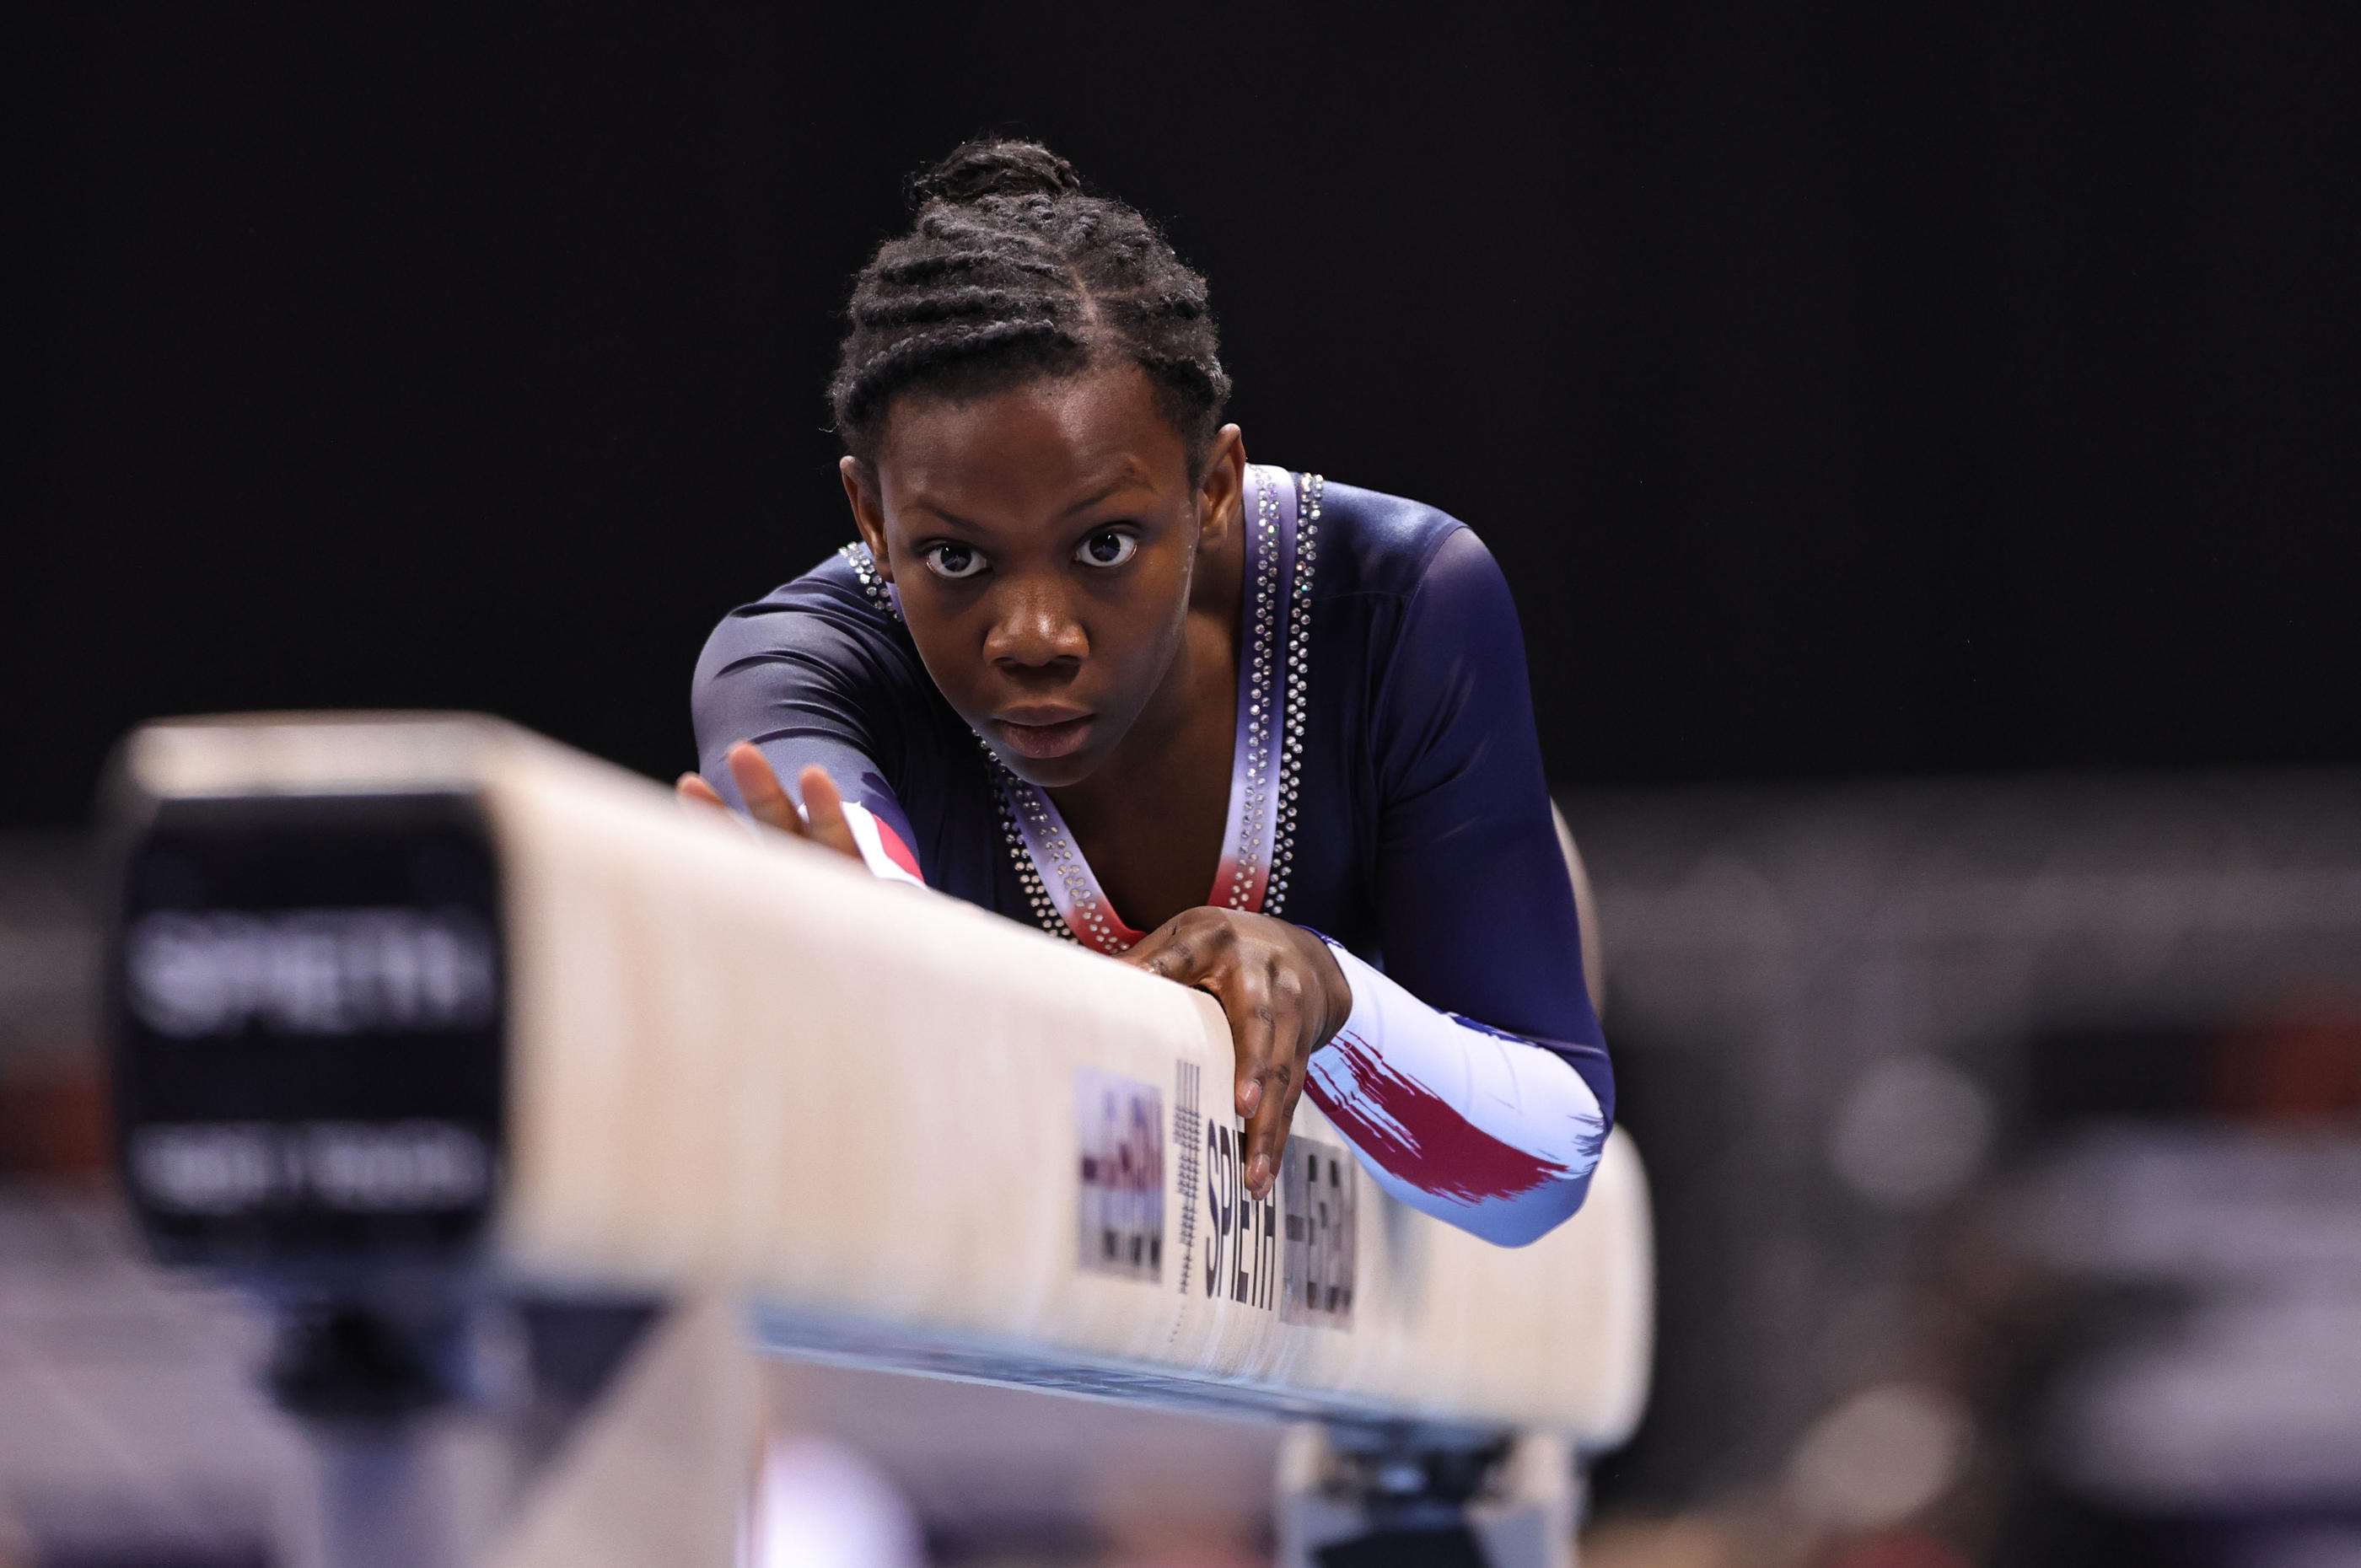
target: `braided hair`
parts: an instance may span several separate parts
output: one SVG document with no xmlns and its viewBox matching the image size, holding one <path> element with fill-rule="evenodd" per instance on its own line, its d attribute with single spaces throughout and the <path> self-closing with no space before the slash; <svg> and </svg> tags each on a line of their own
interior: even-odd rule
<svg viewBox="0 0 2361 1568">
<path fill-rule="evenodd" d="M 1039 378 L 1069 375 L 1120 356 L 1145 370 L 1196 469 L 1211 451 L 1230 389 L 1202 278 L 1181 262 L 1159 229 L 1134 207 L 1085 192 L 1072 165 L 1038 142 L 981 139 L 964 144 L 909 186 L 916 214 L 910 234 L 884 243 L 857 280 L 848 309 L 849 324 L 829 392 L 837 430 L 856 459 L 873 465 L 895 396 L 914 388 L 957 398 L 990 395 Z"/>
</svg>

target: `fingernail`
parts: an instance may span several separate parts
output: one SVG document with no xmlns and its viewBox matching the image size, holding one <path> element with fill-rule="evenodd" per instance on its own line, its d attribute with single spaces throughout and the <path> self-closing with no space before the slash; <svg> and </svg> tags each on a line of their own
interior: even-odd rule
<svg viewBox="0 0 2361 1568">
<path fill-rule="evenodd" d="M 1262 1197 L 1268 1189 L 1271 1180 L 1271 1163 L 1268 1154 L 1257 1154 L 1254 1158 L 1249 1168 L 1248 1185 L 1257 1198 Z"/>
<path fill-rule="evenodd" d="M 1262 1098 L 1262 1085 L 1258 1080 L 1249 1080 L 1239 1091 L 1238 1100 L 1242 1113 L 1250 1116 L 1255 1113 Z"/>
</svg>

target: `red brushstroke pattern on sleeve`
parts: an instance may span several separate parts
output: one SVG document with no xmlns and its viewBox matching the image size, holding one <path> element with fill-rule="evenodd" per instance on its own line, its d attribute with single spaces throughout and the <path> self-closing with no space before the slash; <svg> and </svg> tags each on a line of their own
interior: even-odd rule
<svg viewBox="0 0 2361 1568">
<path fill-rule="evenodd" d="M 883 817 L 872 812 L 882 850 L 893 862 L 909 873 L 912 878 L 924 882 L 923 875 L 913 852 Z"/>
<path fill-rule="evenodd" d="M 1368 1157 L 1397 1178 L 1422 1190 L 1470 1203 L 1513 1198 L 1571 1174 L 1568 1168 L 1505 1144 L 1477 1128 L 1426 1086 L 1390 1069 L 1357 1036 L 1340 1032 L 1331 1042 L 1352 1084 L 1350 1096 L 1338 1097 L 1318 1071 L 1308 1075 L 1305 1090 L 1334 1124 Z"/>
</svg>

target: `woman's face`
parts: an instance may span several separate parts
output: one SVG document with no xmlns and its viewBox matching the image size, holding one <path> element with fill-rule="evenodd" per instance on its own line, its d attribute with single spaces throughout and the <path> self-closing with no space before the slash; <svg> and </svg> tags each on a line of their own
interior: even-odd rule
<svg viewBox="0 0 2361 1568">
<path fill-rule="evenodd" d="M 1242 461 L 1235 427 L 1225 428 L 1203 479 L 1192 484 L 1187 451 L 1138 367 L 1123 362 L 965 400 L 910 392 L 895 400 L 873 476 L 849 456 L 841 470 L 861 532 L 896 594 L 917 649 L 941 694 L 1018 776 L 1049 788 L 1078 783 L 1097 770 L 1145 715 L 1157 716 L 1184 695 L 1175 675 L 1199 554 L 1224 540 L 1234 524 Z"/>
</svg>

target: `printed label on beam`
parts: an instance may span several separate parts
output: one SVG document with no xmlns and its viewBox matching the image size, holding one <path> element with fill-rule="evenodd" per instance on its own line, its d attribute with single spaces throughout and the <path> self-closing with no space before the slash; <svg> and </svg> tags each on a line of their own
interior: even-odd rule
<svg viewBox="0 0 2361 1568">
<path fill-rule="evenodd" d="M 1075 1113 L 1078 1152 L 1077 1263 L 1082 1270 L 1152 1282 L 1160 1281 L 1164 1238 L 1164 1135 L 1162 1094 L 1155 1086 L 1094 1069 L 1080 1069 L 1075 1072 Z"/>
<path fill-rule="evenodd" d="M 1278 1183 L 1269 1196 L 1257 1201 L 1246 1193 L 1243 1178 L 1244 1130 L 1232 1121 L 1210 1117 L 1206 1120 L 1202 1160 L 1207 1219 L 1202 1284 L 1203 1294 L 1271 1310 L 1277 1307 L 1278 1257 Z"/>
<path fill-rule="evenodd" d="M 1354 1156 L 1338 1146 L 1298 1136 L 1290 1138 L 1282 1157 L 1281 1195 L 1284 1239 L 1282 1321 L 1350 1329 L 1355 1281 L 1358 1168 Z"/>
</svg>

